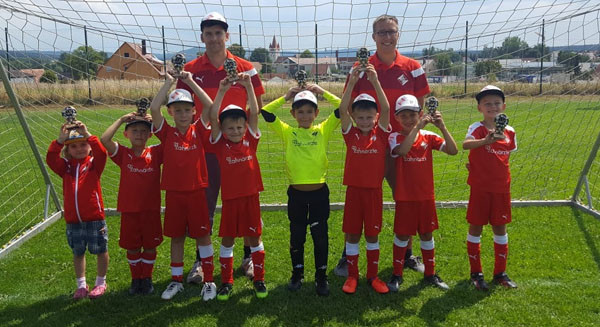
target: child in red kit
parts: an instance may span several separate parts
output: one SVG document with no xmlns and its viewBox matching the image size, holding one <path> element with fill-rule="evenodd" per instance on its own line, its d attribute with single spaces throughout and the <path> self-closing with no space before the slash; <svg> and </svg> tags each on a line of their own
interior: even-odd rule
<svg viewBox="0 0 600 327">
<path fill-rule="evenodd" d="M 121 167 L 117 209 L 121 214 L 121 225 L 119 245 L 126 250 L 132 279 L 131 286 L 129 290 L 129 294 L 153 294 L 152 274 L 156 255 L 156 247 L 163 242 L 160 207 L 161 203 L 160 188 L 160 166 L 163 160 L 163 145 L 158 145 L 147 147 L 146 142 L 151 136 L 151 116 L 141 117 L 132 112 L 121 117 L 108 127 L 101 137 L 102 142 L 114 163 Z M 131 149 L 112 140 L 115 133 L 124 122 L 125 124 L 124 136 L 131 141 Z"/>
<path fill-rule="evenodd" d="M 488 286 L 483 277 L 480 255 L 480 244 L 483 225 L 491 224 L 494 235 L 494 244 L 495 262 L 493 282 L 508 288 L 518 287 L 505 273 L 508 253 L 508 245 L 507 224 L 511 222 L 511 209 L 509 160 L 511 152 L 517 151 L 517 142 L 514 129 L 507 125 L 502 132 L 495 131 L 495 117 L 504 112 L 506 108 L 504 93 L 497 86 L 487 85 L 476 96 L 479 111 L 483 116 L 483 121 L 477 122 L 470 126 L 462 148 L 469 151 L 469 170 L 468 183 L 470 187 L 470 195 L 467 213 L 467 220 L 469 224 L 469 230 L 467 238 L 467 248 L 471 271 L 471 281 L 477 290 L 487 290 Z"/>
<path fill-rule="evenodd" d="M 236 237 L 243 237 L 249 240 L 254 274 L 253 278 L 255 293 L 258 298 L 265 298 L 268 294 L 264 281 L 264 263 L 265 253 L 263 244 L 260 239 L 262 231 L 262 223 L 260 211 L 259 192 L 263 191 L 263 187 L 259 164 L 255 154 L 261 134 L 258 128 L 258 104 L 254 94 L 249 74 L 239 73 L 237 82 L 246 89 L 249 102 L 249 112 L 234 104 L 227 105 L 219 114 L 220 108 L 226 93 L 233 83 L 227 78 L 222 80 L 214 102 L 210 110 L 211 129 L 210 144 L 209 148 L 216 153 L 221 172 L 221 186 L 222 210 L 219 234 L 223 241 L 220 250 L 221 275 L 222 283 L 217 292 L 217 300 L 227 300 L 231 295 L 233 288 L 233 255 L 234 241 Z"/>
<path fill-rule="evenodd" d="M 384 163 L 387 150 L 387 141 L 391 128 L 389 124 L 389 104 L 382 88 L 373 65 L 369 64 L 366 69 L 366 76 L 375 89 L 382 113 L 378 114 L 376 99 L 365 93 L 358 95 L 350 107 L 351 93 L 362 71 L 356 68 L 351 74 L 340 104 L 340 118 L 342 126 L 342 131 L 347 149 L 343 183 L 347 186 L 344 210 L 343 229 L 346 240 L 346 258 L 348 266 L 348 277 L 342 289 L 346 294 L 355 294 L 359 276 L 358 268 L 359 248 L 359 243 L 364 224 L 364 230 L 367 252 L 367 280 L 370 286 L 378 293 L 388 293 L 389 289 L 386 284 L 378 278 L 379 245 L 378 238 L 382 225 L 382 183 L 384 176 Z"/>
<path fill-rule="evenodd" d="M 96 136 L 92 136 L 83 123 L 77 121 L 77 128 L 73 130 L 68 130 L 65 123 L 61 128 L 58 139 L 51 143 L 47 152 L 46 161 L 51 170 L 63 179 L 64 216 L 67 224 L 66 232 L 69 245 L 73 252 L 73 260 L 77 281 L 77 289 L 72 297 L 77 300 L 87 297 L 94 299 L 102 296 L 107 289 L 106 276 L 109 260 L 107 245 L 108 239 L 108 231 L 105 220 L 103 203 L 101 191 L 100 178 L 105 166 L 107 155 L 105 150 Z M 90 293 L 85 277 L 86 267 L 85 253 L 86 249 L 92 254 L 97 255 L 97 274 L 95 286 Z"/>
<path fill-rule="evenodd" d="M 411 95 L 402 95 L 396 102 L 395 118 L 400 124 L 402 128 L 400 132 L 392 133 L 389 139 L 392 156 L 396 158 L 396 188 L 394 194 L 394 198 L 396 202 L 394 227 L 393 274 L 388 284 L 391 291 L 397 292 L 402 280 L 404 260 L 410 236 L 418 233 L 425 267 L 425 282 L 445 290 L 449 287 L 435 272 L 435 248 L 432 232 L 438 228 L 438 222 L 435 204 L 433 173 L 432 150 L 438 150 L 450 155 L 456 155 L 458 151 L 454 140 L 445 125 L 440 112 L 436 111 L 432 116 L 423 114 L 416 98 Z M 443 133 L 443 138 L 433 132 L 422 130 L 428 122 L 433 124 Z"/>
</svg>

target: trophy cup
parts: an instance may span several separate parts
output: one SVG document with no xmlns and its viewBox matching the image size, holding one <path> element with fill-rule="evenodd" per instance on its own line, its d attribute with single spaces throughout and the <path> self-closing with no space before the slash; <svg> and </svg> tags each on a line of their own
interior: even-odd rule
<svg viewBox="0 0 600 327">
<path fill-rule="evenodd" d="M 427 106 L 428 110 L 428 114 L 433 118 L 435 115 L 439 102 L 434 96 L 428 98 L 425 104 Z"/>
<path fill-rule="evenodd" d="M 150 103 L 149 99 L 144 97 L 145 98 L 140 98 L 140 99 L 136 101 L 137 111 L 136 115 L 142 117 L 142 118 L 146 117 L 146 115 L 147 111 L 150 106 Z"/>
<path fill-rule="evenodd" d="M 62 112 L 62 116 L 66 119 L 66 123 L 65 128 L 68 130 L 73 130 L 78 128 L 80 126 L 76 123 L 76 119 L 77 111 L 74 107 L 70 106 L 64 108 Z"/>
<path fill-rule="evenodd" d="M 509 120 L 507 116 L 503 113 L 499 113 L 494 119 L 495 125 L 494 137 L 504 137 L 504 130 L 505 128 L 508 124 Z"/>
<path fill-rule="evenodd" d="M 224 65 L 224 69 L 226 70 L 227 74 L 227 79 L 231 82 L 235 83 L 238 79 L 237 65 L 236 61 L 230 58 L 229 58 L 225 60 Z"/>
<path fill-rule="evenodd" d="M 174 57 L 172 57 L 171 61 L 173 65 L 175 74 L 174 74 L 176 78 L 180 77 L 181 73 L 186 62 L 185 56 L 181 53 L 177 53 Z"/>
<path fill-rule="evenodd" d="M 356 56 L 359 63 L 361 72 L 359 77 L 361 78 L 364 76 L 364 72 L 366 69 L 368 63 L 368 59 L 370 55 L 368 49 L 363 47 L 358 50 Z"/>
<path fill-rule="evenodd" d="M 306 84 L 307 75 L 306 71 L 302 70 L 300 70 L 296 72 L 295 77 L 299 87 L 305 90 L 307 82 Z"/>
</svg>

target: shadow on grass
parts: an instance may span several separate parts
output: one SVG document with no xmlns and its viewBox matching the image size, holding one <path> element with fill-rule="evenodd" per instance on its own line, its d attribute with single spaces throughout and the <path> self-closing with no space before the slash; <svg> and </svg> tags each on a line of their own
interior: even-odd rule
<svg viewBox="0 0 600 327">
<path fill-rule="evenodd" d="M 585 215 L 581 211 L 575 208 L 571 208 L 576 221 L 578 227 L 582 233 L 589 248 L 595 262 L 600 271 L 600 253 L 597 246 L 589 232 L 586 227 L 582 215 Z"/>
</svg>

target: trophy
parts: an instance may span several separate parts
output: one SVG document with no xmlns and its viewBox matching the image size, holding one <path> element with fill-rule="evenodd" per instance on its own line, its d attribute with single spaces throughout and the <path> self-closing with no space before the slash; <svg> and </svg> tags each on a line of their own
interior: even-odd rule
<svg viewBox="0 0 600 327">
<path fill-rule="evenodd" d="M 185 56 L 181 53 L 177 53 L 171 60 L 172 63 L 175 71 L 175 76 L 173 77 L 180 77 L 181 73 L 186 62 Z"/>
<path fill-rule="evenodd" d="M 499 113 L 494 119 L 495 125 L 494 137 L 504 137 L 504 130 L 505 128 L 508 124 L 509 120 L 507 116 L 503 113 Z"/>
<path fill-rule="evenodd" d="M 302 70 L 300 70 L 296 72 L 295 77 L 299 87 L 305 90 L 307 82 L 306 84 L 307 75 L 306 71 Z"/>
<path fill-rule="evenodd" d="M 359 63 L 361 72 L 359 76 L 361 79 L 364 75 L 364 72 L 366 68 L 368 63 L 368 59 L 370 55 L 368 49 L 363 47 L 358 50 L 356 56 Z"/>
<path fill-rule="evenodd" d="M 224 65 L 224 69 L 226 70 L 227 74 L 227 78 L 230 82 L 234 82 L 238 80 L 237 64 L 235 60 L 230 58 L 229 58 L 225 60 Z"/>
<path fill-rule="evenodd" d="M 150 102 L 149 99 L 144 97 L 145 98 L 140 98 L 140 99 L 136 101 L 137 111 L 136 115 L 144 118 L 146 115 L 147 111 L 150 106 Z"/>
<path fill-rule="evenodd" d="M 428 110 L 428 114 L 433 118 L 435 115 L 439 102 L 434 96 L 428 98 L 425 104 L 427 106 Z"/>
<path fill-rule="evenodd" d="M 80 126 L 76 123 L 76 119 L 77 111 L 74 107 L 70 106 L 64 108 L 62 112 L 62 116 L 66 119 L 66 123 L 67 122 L 65 126 L 67 130 L 73 130 L 78 128 Z"/>
</svg>

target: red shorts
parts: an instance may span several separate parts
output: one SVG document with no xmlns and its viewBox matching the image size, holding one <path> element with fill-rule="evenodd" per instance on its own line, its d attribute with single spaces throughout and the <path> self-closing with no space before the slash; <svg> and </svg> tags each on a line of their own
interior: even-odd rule
<svg viewBox="0 0 600 327">
<path fill-rule="evenodd" d="M 397 201 L 395 209 L 394 232 L 397 235 L 413 235 L 430 233 L 438 229 L 438 222 L 435 204 L 435 200 L 423 200 L 421 201 Z"/>
<path fill-rule="evenodd" d="M 148 210 L 150 211 L 136 212 L 125 212 L 121 213 L 121 221 L 119 245 L 121 248 L 131 250 L 143 248 L 146 249 L 150 249 L 155 248 L 162 243 L 163 240 L 160 210 Z"/>
<path fill-rule="evenodd" d="M 376 236 L 380 233 L 382 224 L 382 210 L 383 204 L 381 188 L 366 188 L 347 186 L 344 210 L 343 223 L 342 229 L 344 233 L 351 234 L 361 234 L 364 226 L 364 234 L 367 236 Z"/>
<path fill-rule="evenodd" d="M 255 236 L 260 236 L 262 232 L 262 224 L 259 197 L 259 194 L 255 194 L 253 195 L 222 201 L 222 205 L 221 218 L 219 232 L 219 237 L 232 237 Z"/>
<path fill-rule="evenodd" d="M 507 224 L 511 222 L 511 200 L 510 193 L 495 193 L 478 190 L 471 188 L 470 196 L 467 211 L 467 221 L 471 224 L 480 226 L 489 224 L 493 226 L 498 226 Z"/>
<path fill-rule="evenodd" d="M 198 189 L 200 190 L 182 192 L 178 191 L 166 191 L 166 207 L 164 223 L 164 235 L 172 238 L 188 236 L 192 238 L 196 238 L 210 235 L 211 229 L 209 219 L 205 193 L 205 189 Z"/>
</svg>

